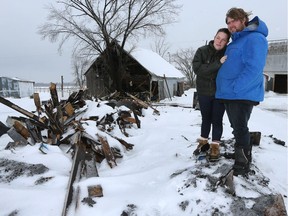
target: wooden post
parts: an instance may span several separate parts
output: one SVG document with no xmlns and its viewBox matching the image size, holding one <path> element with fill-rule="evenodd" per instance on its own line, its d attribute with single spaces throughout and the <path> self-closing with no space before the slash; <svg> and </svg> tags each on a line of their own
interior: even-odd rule
<svg viewBox="0 0 288 216">
<path fill-rule="evenodd" d="M 57 91 L 56 84 L 54 83 L 50 83 L 50 89 L 49 87 L 50 91 L 51 97 L 53 104 L 53 106 L 54 108 L 58 106 L 59 105 L 59 101 Z"/>
<path fill-rule="evenodd" d="M 62 98 L 64 97 L 64 84 L 63 79 L 64 81 L 63 76 L 61 76 L 61 86 Z"/>
</svg>

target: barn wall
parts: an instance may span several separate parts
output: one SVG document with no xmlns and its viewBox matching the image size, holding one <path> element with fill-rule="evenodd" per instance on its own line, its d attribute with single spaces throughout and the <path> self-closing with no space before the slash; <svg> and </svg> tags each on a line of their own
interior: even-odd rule
<svg viewBox="0 0 288 216">
<path fill-rule="evenodd" d="M 287 40 L 278 40 L 276 41 L 271 41 L 269 44 L 269 49 L 264 70 L 265 75 L 269 76 L 269 77 L 265 83 L 265 90 L 269 91 L 271 90 L 280 93 L 288 93 L 287 88 L 287 76 L 288 72 L 287 63 Z"/>
<path fill-rule="evenodd" d="M 18 80 L 19 88 L 19 94 L 20 98 L 27 97 L 29 97 L 33 95 L 34 91 L 34 84 L 33 82 L 19 81 Z"/>
<path fill-rule="evenodd" d="M 158 80 L 158 85 L 159 99 L 161 100 L 167 98 L 171 98 L 174 96 L 179 96 L 183 94 L 181 92 L 184 90 L 180 87 L 183 86 L 183 82 L 181 79 L 173 78 L 162 78 L 162 77 L 157 79 L 155 78 L 152 79 L 155 80 L 153 81 Z M 182 82 L 182 86 L 181 84 Z"/>
<path fill-rule="evenodd" d="M 102 97 L 107 95 L 108 93 L 107 89 L 105 87 L 105 82 L 109 82 L 109 78 L 108 78 L 105 80 L 104 72 L 100 71 L 96 64 L 96 62 L 93 63 L 93 64 L 85 74 L 86 78 L 86 84 L 88 89 L 88 93 L 92 96 L 97 97 Z"/>
</svg>

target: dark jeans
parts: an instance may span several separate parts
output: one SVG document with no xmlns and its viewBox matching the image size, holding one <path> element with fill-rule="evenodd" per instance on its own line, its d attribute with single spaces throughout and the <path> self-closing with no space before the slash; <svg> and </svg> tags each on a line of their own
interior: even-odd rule
<svg viewBox="0 0 288 216">
<path fill-rule="evenodd" d="M 226 111 L 228 117 L 232 128 L 236 143 L 235 142 L 235 147 L 239 147 L 245 149 L 249 149 L 250 147 L 250 136 L 249 132 L 248 123 L 253 107 L 253 105 L 251 104 L 240 102 L 228 102 L 230 103 L 225 103 L 225 107 Z"/>
<path fill-rule="evenodd" d="M 222 123 L 225 110 L 224 104 L 219 102 L 220 101 L 216 100 L 214 96 L 208 96 L 198 95 L 198 97 L 202 119 L 201 130 L 201 136 L 204 138 L 208 138 L 211 128 L 211 124 L 212 126 L 212 141 L 215 140 L 220 141 L 223 131 L 223 123 Z"/>
</svg>

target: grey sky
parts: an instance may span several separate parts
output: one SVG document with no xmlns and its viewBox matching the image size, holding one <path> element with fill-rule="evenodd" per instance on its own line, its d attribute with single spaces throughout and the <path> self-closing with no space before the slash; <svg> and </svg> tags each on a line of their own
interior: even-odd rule
<svg viewBox="0 0 288 216">
<path fill-rule="evenodd" d="M 15 0 L 13 1 L 3 1 L 0 8 L 0 25 L 1 29 L 0 42 L 0 76 L 17 77 L 27 80 L 32 80 L 36 82 L 60 82 L 62 75 L 64 78 L 64 82 L 68 82 L 73 80 L 70 57 L 71 55 L 71 44 L 64 45 L 62 56 L 57 52 L 58 44 L 49 42 L 47 39 L 43 41 L 37 33 L 37 27 L 45 22 L 48 12 L 44 7 L 48 2 L 57 2 L 53 0 Z M 269 33 L 268 40 L 287 39 L 287 0 L 201 0 L 197 1 L 191 0 L 179 0 L 179 3 L 184 4 L 178 22 L 167 28 L 167 41 L 170 45 L 172 53 L 181 48 L 187 48 L 192 47 L 196 49 L 200 46 L 205 44 L 205 41 L 213 39 L 215 32 L 222 27 L 227 27 L 224 21 L 227 10 L 233 7 L 241 7 L 247 11 L 252 11 L 253 15 L 250 17 L 259 16 L 267 25 L 269 29 Z M 142 41 L 141 46 L 145 48 L 150 48 L 152 41 L 147 39 Z"/>
</svg>

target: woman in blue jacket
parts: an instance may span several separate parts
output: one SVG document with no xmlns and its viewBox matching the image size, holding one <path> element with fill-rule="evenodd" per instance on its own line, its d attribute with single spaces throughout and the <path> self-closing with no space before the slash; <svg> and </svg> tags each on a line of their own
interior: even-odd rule
<svg viewBox="0 0 288 216">
<path fill-rule="evenodd" d="M 254 105 L 256 105 L 264 99 L 264 85 L 263 70 L 265 65 L 268 48 L 268 43 L 266 38 L 268 34 L 268 29 L 265 23 L 256 16 L 250 22 L 248 16 L 252 15 L 240 8 L 231 8 L 226 15 L 226 23 L 231 34 L 232 41 L 228 46 L 225 53 L 227 59 L 220 69 L 216 81 L 217 88 L 216 93 L 216 98 L 224 102 L 226 112 L 230 122 L 236 142 L 235 145 L 235 162 L 233 167 L 234 171 L 234 175 L 244 175 L 248 173 L 251 160 L 251 151 L 252 147 L 250 143 L 250 136 L 248 126 L 248 122 Z"/>
</svg>

